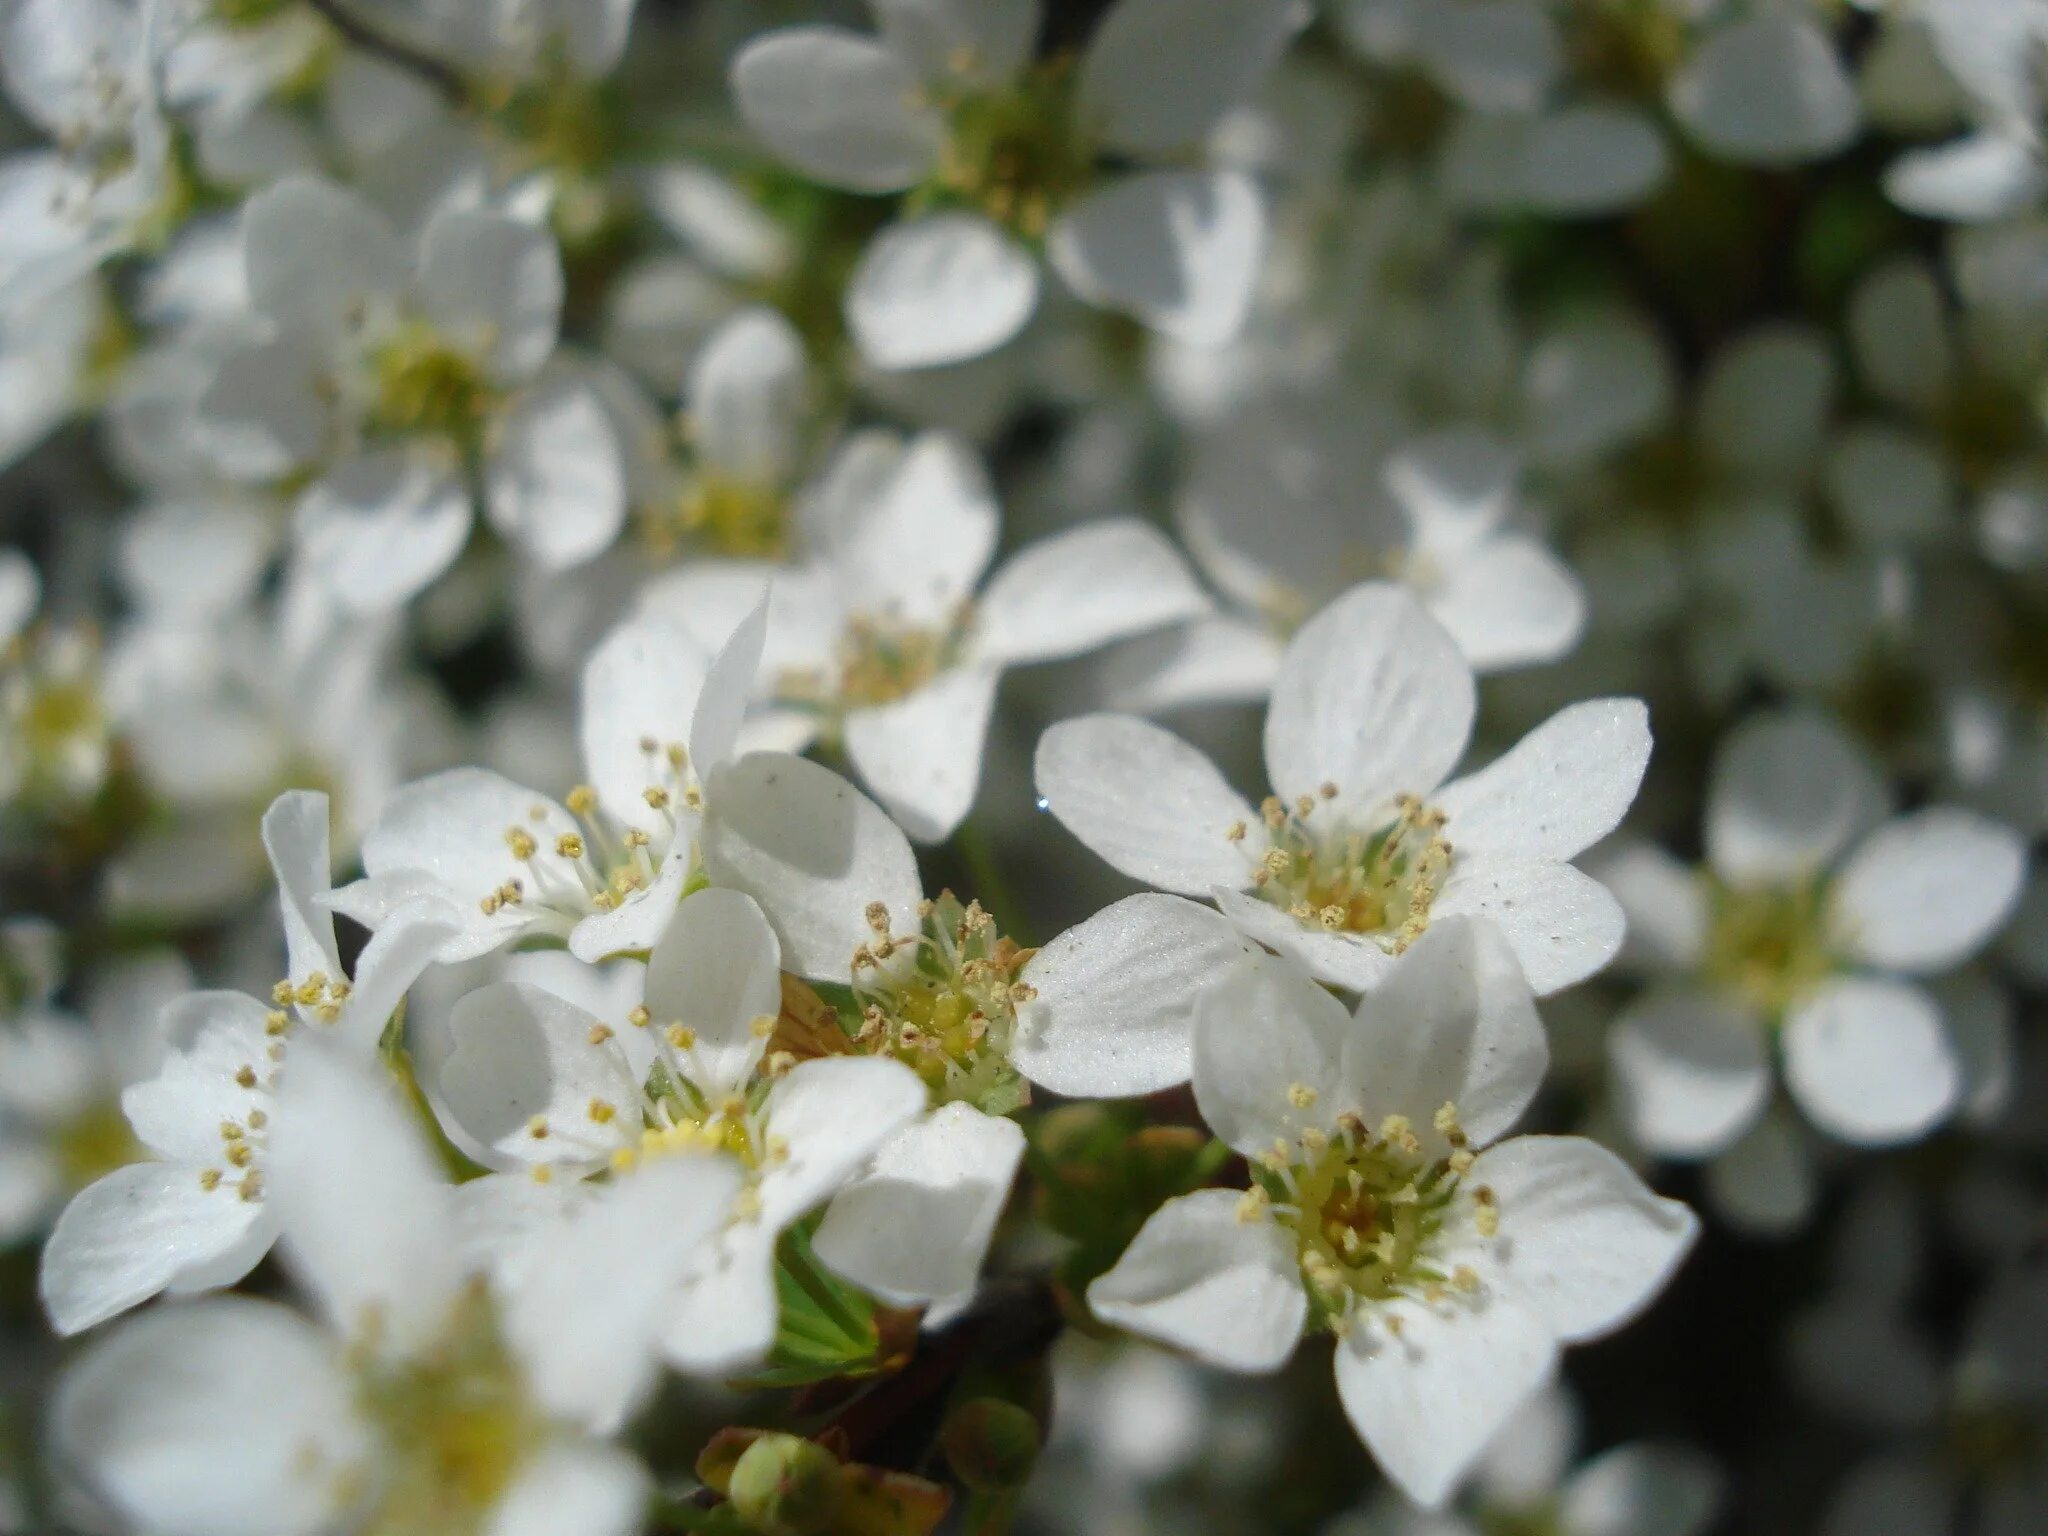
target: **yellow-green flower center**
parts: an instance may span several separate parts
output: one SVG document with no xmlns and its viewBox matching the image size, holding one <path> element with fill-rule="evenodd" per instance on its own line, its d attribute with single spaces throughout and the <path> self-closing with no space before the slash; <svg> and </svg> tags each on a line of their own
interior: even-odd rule
<svg viewBox="0 0 2048 1536">
<path fill-rule="evenodd" d="M 57 1128 L 53 1141 L 53 1149 L 67 1189 L 79 1190 L 103 1176 L 140 1159 L 144 1150 L 133 1134 L 117 1100 L 110 1099 L 92 1104 Z"/>
<path fill-rule="evenodd" d="M 1262 896 L 1300 920 L 1328 931 L 1376 936 L 1391 953 L 1399 953 L 1427 927 L 1431 905 L 1448 871 L 1452 849 L 1443 835 L 1444 815 L 1413 796 L 1398 797 L 1392 818 L 1365 830 L 1316 820 L 1318 800 L 1305 795 L 1291 808 L 1270 797 L 1261 810 L 1269 846 L 1253 873 L 1254 886 Z M 1325 785 L 1323 799 L 1335 798 L 1336 787 Z"/>
<path fill-rule="evenodd" d="M 686 547 L 729 557 L 779 559 L 788 554 L 791 504 L 788 494 L 779 486 L 710 473 L 701 473 L 672 507 L 652 509 L 641 517 L 644 533 L 655 555 L 669 557 Z"/>
<path fill-rule="evenodd" d="M 1074 108 L 1072 60 L 1060 57 L 1037 65 L 1009 84 L 992 89 L 941 86 L 933 94 L 947 121 L 947 138 L 932 178 L 911 196 L 915 206 L 971 206 L 1028 241 L 1042 240 L 1053 217 L 1093 183 L 1097 153 Z M 956 74 L 971 74 L 974 60 L 963 56 Z"/>
<path fill-rule="evenodd" d="M 378 348 L 372 360 L 374 395 L 369 415 L 372 428 L 397 435 L 435 435 L 466 444 L 476 439 L 492 393 L 476 360 L 421 322 L 404 324 Z"/>
<path fill-rule="evenodd" d="M 1711 982 L 1741 1003 L 1772 1021 L 1810 995 L 1835 969 L 1830 926 L 1831 903 L 1825 881 L 1811 880 L 1789 887 L 1735 888 L 1709 877 L 1709 924 L 1703 969 Z"/>
</svg>

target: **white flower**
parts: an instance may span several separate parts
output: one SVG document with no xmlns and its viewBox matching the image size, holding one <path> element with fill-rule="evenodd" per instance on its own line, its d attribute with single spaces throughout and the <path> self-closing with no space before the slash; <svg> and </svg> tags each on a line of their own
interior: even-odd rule
<svg viewBox="0 0 2048 1536">
<path fill-rule="evenodd" d="M 287 1262 L 323 1318 L 318 1324 L 273 1303 L 237 1297 L 169 1307 L 127 1324 L 85 1353 L 61 1382 L 53 1412 L 58 1445 L 92 1492 L 133 1528 L 153 1536 L 313 1536 L 313 1532 L 536 1531 L 622 1536 L 642 1529 L 649 1479 L 631 1455 L 605 1442 L 649 1384 L 656 1302 L 637 1261 L 700 1240 L 729 1206 L 737 1180 L 715 1159 L 679 1160 L 586 1215 L 512 1296 L 489 1290 L 452 1240 L 460 1202 L 393 1086 L 316 1042 L 296 1055 L 275 1138 L 274 1194 Z"/>
<path fill-rule="evenodd" d="M 645 1002 L 625 1019 L 605 1021 L 528 983 L 498 982 L 464 997 L 450 1018 L 454 1049 L 441 1066 L 439 1089 L 448 1111 L 499 1167 L 531 1169 L 546 1189 L 607 1170 L 621 1187 L 674 1159 L 736 1161 L 746 1178 L 731 1221 L 671 1258 L 661 1344 L 668 1358 L 685 1369 L 726 1373 L 760 1363 L 775 1340 L 777 1317 L 774 1248 L 783 1231 L 859 1172 L 884 1142 L 924 1107 L 924 1089 L 912 1073 L 891 1060 L 839 1057 L 765 1066 L 781 1002 L 778 943 L 756 904 L 738 892 L 710 888 L 688 897 L 649 958 Z M 564 1189 L 561 1209 L 512 1239 L 504 1263 L 516 1289 L 529 1254 L 562 1240 L 556 1222 L 581 1210 L 580 1187 Z"/>
<path fill-rule="evenodd" d="M 550 234 L 506 213 L 445 205 L 428 220 L 412 250 L 369 202 L 335 184 L 297 176 L 265 189 L 245 205 L 244 248 L 251 299 L 271 333 L 227 353 L 200 404 L 201 428 L 223 474 L 269 484 L 309 469 L 319 473 L 297 502 L 296 534 L 307 557 L 353 608 L 385 608 L 417 594 L 455 559 L 470 532 L 472 470 L 492 525 L 545 569 L 562 569 L 590 559 L 613 542 L 625 514 L 620 448 L 600 400 L 577 370 L 553 360 L 564 288 L 559 255 Z"/>
<path fill-rule="evenodd" d="M 1297 633 L 1283 660 L 1264 727 L 1265 762 L 1275 793 L 1256 811 L 1200 753 L 1179 738 L 1134 716 L 1092 715 L 1052 726 L 1039 741 L 1035 780 L 1050 811 L 1089 847 L 1131 878 L 1192 896 L 1209 896 L 1253 939 L 1301 959 L 1321 980 L 1358 990 L 1378 984 L 1399 954 L 1434 922 L 1458 914 L 1484 914 L 1499 923 L 1539 995 L 1555 991 L 1600 969 L 1622 941 L 1622 914 L 1607 891 L 1566 862 L 1612 830 L 1634 796 L 1650 751 L 1646 711 L 1637 700 L 1593 700 L 1564 709 L 1490 766 L 1446 784 L 1466 748 L 1474 713 L 1473 677 L 1450 635 L 1399 588 L 1369 583 L 1334 601 Z"/>
<path fill-rule="evenodd" d="M 1287 636 L 1329 599 L 1362 578 L 1390 579 L 1408 588 L 1453 636 L 1472 668 L 1481 673 L 1557 660 L 1571 649 L 1584 625 L 1584 599 L 1575 578 L 1537 537 L 1512 523 L 1518 464 L 1512 447 L 1480 429 L 1448 429 L 1396 446 L 1375 431 L 1381 419 L 1353 395 L 1328 399 L 1284 397 L 1218 426 L 1203 439 L 1177 513 L 1189 552 L 1239 610 L 1138 640 L 1115 656 L 1111 698 L 1131 709 L 1206 702 L 1204 680 L 1221 700 L 1240 696 L 1276 673 Z"/>
<path fill-rule="evenodd" d="M 1950 970 L 1986 945 L 2018 900 L 2026 865 L 2024 841 L 2008 827 L 1941 805 L 1886 819 L 1886 792 L 1863 751 L 1823 716 L 1787 710 L 1757 716 L 1738 728 L 1719 750 L 1709 787 L 1705 822 L 1706 868 L 1697 874 L 1647 845 L 1620 850 L 1605 873 L 1630 914 L 1631 943 L 1646 970 L 1667 979 L 1641 996 L 1617 1023 L 1609 1045 L 1624 1117 L 1638 1144 L 1661 1155 L 1691 1159 L 1740 1157 L 1720 1178 L 1731 1193 L 1745 1172 L 1798 1189 L 1811 1182 L 1789 1127 L 1764 1115 L 1771 1096 L 1771 1057 L 1780 1054 L 1785 1085 L 1809 1120 L 1835 1138 L 1866 1147 L 1916 1141 L 1951 1116 L 1964 1092 L 1962 1064 L 1937 1000 L 1917 979 Z M 1795 1221 L 1803 1203 L 1786 1198 L 1771 1204 Z"/>
<path fill-rule="evenodd" d="M 639 617 L 615 628 L 584 666 L 580 736 L 587 779 L 559 804 L 486 769 L 458 767 L 394 791 L 363 840 L 364 879 L 334 893 L 333 907 L 376 930 L 396 910 L 429 893 L 457 910 L 460 929 L 439 958 L 446 962 L 468 959 L 528 936 L 562 939 L 582 960 L 654 946 L 672 916 L 693 870 L 707 778 L 734 750 L 760 649 L 766 609 L 758 605 L 712 657 L 684 630 L 656 616 Z"/>
<path fill-rule="evenodd" d="M 120 1167 L 82 1190 L 63 1210 L 42 1253 L 40 1296 L 58 1332 L 77 1333 L 166 1290 L 181 1295 L 231 1285 L 262 1260 L 277 1232 L 276 1218 L 267 1200 L 268 1156 L 278 1114 L 279 1071 L 300 1037 L 328 1037 L 351 1054 L 370 1055 L 406 989 L 448 938 L 449 929 L 423 907 L 398 913 L 361 953 L 352 979 L 338 960 L 331 919 L 322 904 L 329 883 L 326 797 L 297 790 L 279 798 L 264 819 L 264 837 L 279 883 L 289 971 L 268 1002 L 232 992 L 197 992 L 172 1003 L 163 1012 L 164 1061 L 154 1076 L 122 1092 L 122 1111 L 149 1158 Z"/>
<path fill-rule="evenodd" d="M 1666 92 L 1670 108 L 1681 127 L 1710 155 L 1743 163 L 1780 166 L 1828 157 L 1850 146 L 1862 125 L 1855 91 L 1831 37 L 1814 21 L 1781 7 L 1765 7 L 1716 26 L 1691 52 Z"/>
<path fill-rule="evenodd" d="M 949 437 L 927 433 L 902 446 L 873 440 L 817 515 L 813 533 L 820 547 L 812 563 L 776 575 L 764 658 L 773 700 L 790 728 L 783 745 L 800 746 L 814 733 L 838 738 L 863 781 L 915 840 L 941 841 L 967 817 L 975 799 L 997 683 L 1006 667 L 1071 657 L 1202 612 L 1207 603 L 1177 552 L 1160 533 L 1132 518 L 1089 523 L 1027 546 L 982 580 L 995 550 L 999 515 L 985 473 L 973 452 Z M 707 564 L 685 568 L 649 592 L 648 603 L 689 625 L 730 606 L 729 593 L 761 575 Z"/>
<path fill-rule="evenodd" d="M 1031 63 L 1041 15 L 1034 0 L 979 7 L 947 0 L 937 5 L 881 7 L 879 38 L 824 25 L 786 28 L 753 40 L 734 60 L 730 77 L 741 115 L 781 158 L 825 184 L 865 193 L 909 192 L 905 217 L 874 238 L 849 283 L 846 320 L 865 359 L 878 368 L 919 368 L 969 359 L 1005 343 L 1027 322 L 1039 301 L 1038 249 L 1081 299 L 1126 313 L 1175 338 L 1210 345 L 1226 341 L 1244 319 L 1266 232 L 1263 202 L 1254 182 L 1242 173 L 1160 168 L 1107 179 L 1098 162 L 1106 154 L 1146 163 L 1197 146 L 1228 109 L 1248 98 L 1308 18 L 1307 7 L 1282 0 L 1124 0 L 1103 17 L 1080 63 Z"/>
<path fill-rule="evenodd" d="M 1888 168 L 1881 183 L 1894 204 L 1923 217 L 1963 222 L 1993 221 L 2024 212 L 2048 190 L 2048 163 L 2044 163 L 2042 141 L 2043 102 L 2035 59 L 2048 40 L 2048 7 L 2035 0 L 1924 0 L 1904 14 L 1931 44 L 1932 59 L 1964 95 L 1965 131 L 1941 143 L 1905 151 Z"/>
<path fill-rule="evenodd" d="M 1205 1190 L 1166 1202 L 1114 1267 L 1089 1287 L 1089 1306 L 1103 1321 L 1185 1349 L 1210 1364 L 1251 1373 L 1278 1369 L 1308 1329 L 1335 1332 L 1337 1389 L 1353 1425 L 1397 1487 L 1420 1504 L 1441 1504 L 1509 1416 L 1553 1376 L 1560 1347 L 1611 1332 L 1635 1315 L 1665 1282 L 1692 1242 L 1698 1223 L 1685 1206 L 1653 1196 L 1611 1153 L 1578 1137 L 1500 1139 L 1536 1095 L 1548 1057 L 1543 1032 L 1514 955 L 1489 923 L 1461 919 L 1432 926 L 1352 1014 L 1283 957 L 1250 960 L 1202 1002 L 1195 1027 L 1193 1085 L 1205 1121 L 1254 1166 L 1252 1190 Z"/>
</svg>

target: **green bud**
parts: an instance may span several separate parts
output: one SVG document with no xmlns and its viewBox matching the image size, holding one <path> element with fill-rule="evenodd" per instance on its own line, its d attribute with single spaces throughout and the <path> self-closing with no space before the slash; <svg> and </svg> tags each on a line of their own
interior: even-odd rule
<svg viewBox="0 0 2048 1536">
<path fill-rule="evenodd" d="M 733 1508 L 763 1536 L 820 1536 L 831 1529 L 839 1511 L 843 1484 L 842 1465 L 828 1450 L 812 1441 L 788 1434 L 768 1433 L 755 1440 L 741 1455 L 732 1472 L 728 1492 Z"/>
<path fill-rule="evenodd" d="M 999 1398 L 978 1397 L 963 1404 L 948 1417 L 940 1439 L 953 1471 L 963 1485 L 976 1493 L 1000 1493 L 1019 1489 L 1028 1481 L 1040 1451 L 1040 1427 L 1034 1416 L 1020 1406 Z"/>
</svg>

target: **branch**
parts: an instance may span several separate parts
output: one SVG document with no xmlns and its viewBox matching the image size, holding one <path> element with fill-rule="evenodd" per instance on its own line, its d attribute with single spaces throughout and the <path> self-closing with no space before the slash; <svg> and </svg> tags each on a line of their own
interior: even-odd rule
<svg viewBox="0 0 2048 1536">
<path fill-rule="evenodd" d="M 452 106 L 462 106 L 470 99 L 467 81 L 453 66 L 392 36 L 345 8 L 340 0 L 307 0 L 307 4 L 349 43 L 419 77 L 437 90 Z"/>
</svg>

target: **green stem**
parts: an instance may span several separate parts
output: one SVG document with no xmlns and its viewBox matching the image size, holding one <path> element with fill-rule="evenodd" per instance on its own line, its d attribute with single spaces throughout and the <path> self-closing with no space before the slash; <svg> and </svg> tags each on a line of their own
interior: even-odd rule
<svg viewBox="0 0 2048 1536">
<path fill-rule="evenodd" d="M 973 896 L 994 919 L 1000 932 L 1022 947 L 1030 947 L 1024 911 L 999 866 L 993 845 L 979 826 L 970 819 L 955 832 L 954 843 L 974 882 Z"/>
<path fill-rule="evenodd" d="M 792 1227 L 785 1235 L 785 1260 L 792 1276 L 806 1293 L 835 1324 L 843 1329 L 849 1340 L 863 1340 L 873 1335 L 872 1319 L 859 1317 L 847 1304 L 840 1283 L 823 1269 L 812 1248 L 808 1236 L 801 1227 Z"/>
<path fill-rule="evenodd" d="M 1018 1512 L 1020 1500 L 1015 1492 L 974 1492 L 969 1494 L 963 1510 L 963 1530 L 966 1536 L 1007 1536 Z"/>
</svg>

